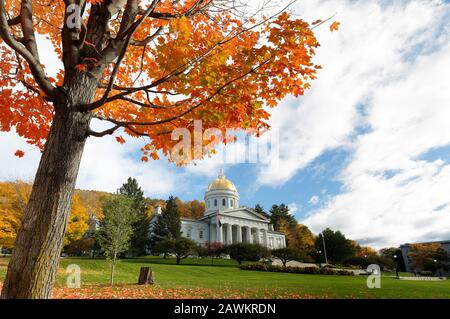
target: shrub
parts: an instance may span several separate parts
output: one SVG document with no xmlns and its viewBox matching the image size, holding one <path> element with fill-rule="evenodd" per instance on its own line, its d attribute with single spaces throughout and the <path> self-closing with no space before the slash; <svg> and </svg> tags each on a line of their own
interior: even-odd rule
<svg viewBox="0 0 450 319">
<path fill-rule="evenodd" d="M 65 252 L 70 256 L 81 256 L 86 254 L 92 251 L 93 250 L 96 243 L 94 238 L 83 238 L 73 241 L 64 247 L 64 252 Z"/>
<path fill-rule="evenodd" d="M 224 252 L 225 254 L 225 247 L 222 243 L 218 242 L 207 242 L 205 246 L 200 246 L 198 247 L 197 252 L 200 257 L 210 257 L 211 259 L 211 264 L 215 263 L 214 262 L 214 258 L 219 258 Z"/>
<path fill-rule="evenodd" d="M 359 266 L 362 269 L 368 268 L 367 267 L 372 264 L 376 264 L 379 265 L 382 271 L 386 268 L 391 268 L 389 269 L 395 268 L 395 264 L 391 259 L 384 257 L 376 255 L 373 256 L 363 257 L 356 256 L 346 260 L 345 265 L 355 266 Z"/>
<path fill-rule="evenodd" d="M 300 255 L 298 251 L 291 248 L 279 248 L 281 249 L 276 249 L 271 251 L 272 256 L 276 257 L 281 260 L 282 264 L 286 267 L 287 262 L 292 261 L 297 261 L 300 259 Z"/>
<path fill-rule="evenodd" d="M 246 265 L 241 265 L 239 269 L 243 270 L 264 271 L 275 272 L 292 273 L 305 274 L 309 274 L 332 275 L 338 275 L 353 276 L 354 274 L 353 272 L 345 270 L 337 270 L 329 268 L 304 267 L 296 267 L 286 266 L 288 267 L 271 265 L 257 264 L 248 264 Z"/>
<path fill-rule="evenodd" d="M 421 276 L 428 277 L 432 277 L 434 275 L 433 272 L 429 271 L 421 271 L 417 273 Z"/>
<path fill-rule="evenodd" d="M 190 255 L 196 253 L 198 248 L 197 244 L 193 241 L 187 238 L 181 237 L 173 239 L 166 239 L 158 243 L 155 247 L 155 251 L 162 253 L 171 253 L 175 255 L 177 264 L 180 264 L 181 260 L 188 257 Z"/>
<path fill-rule="evenodd" d="M 229 254 L 231 258 L 235 260 L 241 265 L 243 261 L 259 261 L 260 259 L 269 255 L 267 248 L 264 247 L 258 244 L 241 243 L 238 243 L 227 246 L 224 250 Z"/>
</svg>

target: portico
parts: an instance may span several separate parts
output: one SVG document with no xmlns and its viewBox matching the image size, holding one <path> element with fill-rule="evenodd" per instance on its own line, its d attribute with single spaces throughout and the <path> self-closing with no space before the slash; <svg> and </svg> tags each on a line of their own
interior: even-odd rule
<svg viewBox="0 0 450 319">
<path fill-rule="evenodd" d="M 217 242 L 227 245 L 238 243 L 256 243 L 267 247 L 271 249 L 282 248 L 286 246 L 285 235 L 280 232 L 274 231 L 269 218 L 256 212 L 251 208 L 240 205 L 240 197 L 234 184 L 224 176 L 223 171 L 221 171 L 217 179 L 210 184 L 205 195 L 205 211 L 203 217 L 195 220 L 182 218 L 181 222 L 183 236 L 194 240 L 200 244 L 204 245 L 210 242 Z"/>
<path fill-rule="evenodd" d="M 220 228 L 219 232 L 222 232 L 222 240 L 217 241 L 222 242 L 227 244 L 242 243 L 257 243 L 266 244 L 268 241 L 267 234 L 267 230 L 261 228 L 245 226 L 242 225 L 225 223 Z M 218 238 L 220 240 L 220 234 Z"/>
<path fill-rule="evenodd" d="M 271 248 L 280 248 L 285 247 L 285 235 L 279 232 L 273 231 L 269 219 L 257 213 L 253 209 L 246 207 L 241 207 L 233 209 L 219 210 L 206 215 L 199 220 L 209 220 L 211 227 L 210 242 L 219 242 L 228 245 L 238 243 L 256 243 Z"/>
</svg>

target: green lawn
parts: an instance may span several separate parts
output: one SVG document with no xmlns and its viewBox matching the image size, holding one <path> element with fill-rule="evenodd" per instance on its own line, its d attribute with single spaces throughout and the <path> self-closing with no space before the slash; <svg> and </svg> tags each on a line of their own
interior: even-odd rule
<svg viewBox="0 0 450 319">
<path fill-rule="evenodd" d="M 240 270 L 235 262 L 231 260 L 215 260 L 215 265 L 211 266 L 211 259 L 184 259 L 182 265 L 175 265 L 174 259 L 165 259 L 154 257 L 121 260 L 118 264 L 115 282 L 120 285 L 130 285 L 136 284 L 140 266 L 149 266 L 153 269 L 158 289 L 205 289 L 209 291 L 233 291 L 234 295 L 241 293 L 245 296 L 264 297 L 280 297 L 278 296 L 325 298 L 450 298 L 450 280 L 437 282 L 417 281 L 402 281 L 390 277 L 391 274 L 383 275 L 381 283 L 381 289 L 367 289 L 365 276 L 327 276 L 261 272 Z M 107 284 L 109 276 L 109 265 L 107 261 L 102 259 L 74 258 L 63 258 L 61 262 L 61 266 L 56 285 L 63 288 L 66 280 L 65 267 L 70 264 L 78 264 L 81 268 L 82 287 Z M 0 262 L 0 281 L 4 279 L 6 268 L 7 260 L 3 258 Z"/>
</svg>

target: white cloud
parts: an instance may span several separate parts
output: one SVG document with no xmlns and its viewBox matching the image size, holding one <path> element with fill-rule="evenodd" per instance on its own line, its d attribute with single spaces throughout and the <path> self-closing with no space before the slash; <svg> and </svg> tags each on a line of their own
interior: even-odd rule
<svg viewBox="0 0 450 319">
<path fill-rule="evenodd" d="M 135 139 L 127 139 L 127 143 L 121 145 L 112 137 L 106 137 L 101 139 L 95 138 L 89 139 L 86 145 L 81 164 L 80 171 L 77 182 L 77 187 L 82 188 L 103 190 L 112 192 L 117 190 L 129 176 L 136 178 L 146 194 L 153 197 L 160 196 L 166 196 L 176 189 L 176 177 L 165 160 L 159 161 L 150 161 L 146 163 L 139 161 L 139 149 L 144 143 Z"/>
<path fill-rule="evenodd" d="M 312 205 L 317 205 L 319 202 L 320 201 L 318 196 L 313 196 L 309 199 L 308 203 Z"/>
<path fill-rule="evenodd" d="M 418 160 L 417 156 L 432 148 L 450 144 L 450 92 L 448 85 L 450 81 L 449 11 L 449 4 L 436 0 L 393 1 L 390 5 L 385 1 L 312 0 L 299 2 L 295 10 L 309 20 L 328 17 L 337 12 L 336 20 L 342 22 L 341 31 L 331 34 L 326 25 L 316 29 L 322 47 L 318 51 L 316 61 L 324 67 L 312 89 L 300 100 L 289 98 L 273 111 L 271 125 L 280 132 L 280 162 L 276 165 L 261 165 L 255 185 L 281 186 L 325 151 L 343 146 L 354 151 L 349 163 L 339 177 L 344 185 L 344 193 L 331 198 L 325 205 L 313 212 L 303 221 L 317 232 L 328 226 L 342 231 L 350 237 L 375 246 L 397 245 L 406 241 L 445 239 L 450 237 L 450 208 L 448 194 L 450 187 L 450 165 L 441 161 L 429 162 Z M 181 171 L 163 161 L 143 163 L 139 162 L 140 141 L 131 139 L 124 145 L 119 145 L 112 137 L 101 139 L 89 139 L 82 161 L 77 186 L 81 188 L 115 191 L 130 176 L 136 177 L 149 197 L 184 194 L 192 192 L 191 176 L 215 177 L 223 162 L 217 157 L 201 161 Z M 0 180 L 21 178 L 30 179 L 35 173 L 40 155 L 38 151 L 27 144 L 14 133 L 0 133 Z M 370 127 L 370 131 L 364 135 L 356 135 L 358 125 Z M 26 157 L 19 159 L 12 154 L 18 149 L 25 150 Z M 299 211 L 296 203 L 290 203 L 291 212 Z M 49 68 L 49 74 L 54 74 L 59 66 L 55 65 Z M 385 171 L 394 171 L 395 177 L 386 176 Z M 446 32 L 436 35 L 443 24 Z M 242 150 L 242 145 L 236 143 L 236 151 Z M 330 194 L 321 198 L 323 204 Z"/>
<path fill-rule="evenodd" d="M 40 156 L 40 152 L 35 147 L 28 144 L 20 137 L 14 133 L 10 133 L 0 132 L 0 180 L 15 180 L 19 179 L 23 180 L 30 181 L 34 175 L 37 168 Z M 17 150 L 21 150 L 25 152 L 25 156 L 21 158 L 16 157 L 14 154 Z"/>
<path fill-rule="evenodd" d="M 345 192 L 333 198 L 322 208 L 310 214 L 303 222 L 316 231 L 329 227 L 340 229 L 350 237 L 367 244 L 379 247 L 417 241 L 449 239 L 450 235 L 450 212 L 448 192 L 450 188 L 450 165 L 440 160 L 429 162 L 418 159 L 419 155 L 431 149 L 450 144 L 450 91 L 447 86 L 450 81 L 450 74 L 444 70 L 450 70 L 450 44 L 448 32 L 441 35 L 438 41 L 433 42 L 433 37 L 423 43 L 423 47 L 432 47 L 438 50 L 434 53 L 420 56 L 415 60 L 404 60 L 404 53 L 416 46 L 417 41 L 414 37 L 414 27 L 428 25 L 427 34 L 435 31 L 445 13 L 450 14 L 449 6 L 435 7 L 440 1 L 415 1 L 406 6 L 404 12 L 396 11 L 395 7 L 387 10 L 393 21 L 382 27 L 386 30 L 380 30 L 379 38 L 389 39 L 388 33 L 396 34 L 394 39 L 404 39 L 402 47 L 391 41 L 385 44 L 397 47 L 397 59 L 396 64 L 388 63 L 376 73 L 388 75 L 391 66 L 398 69 L 394 76 L 381 77 L 370 90 L 370 98 L 367 102 L 365 119 L 370 128 L 369 132 L 358 137 L 352 145 L 354 153 L 350 163 L 341 174 L 340 178 L 344 184 Z M 425 35 L 418 31 L 418 38 L 423 40 Z M 396 25 L 396 15 L 400 21 Z M 436 42 L 441 46 L 436 48 Z"/>
<path fill-rule="evenodd" d="M 136 178 L 148 196 L 166 196 L 185 183 L 176 184 L 176 176 L 172 171 L 171 166 L 166 165 L 165 161 L 152 161 L 145 163 L 139 162 L 139 153 L 136 154 L 142 144 L 137 139 L 128 139 L 127 144 L 121 145 L 112 137 L 106 137 L 101 139 L 95 138 L 88 139 L 83 156 L 77 181 L 77 187 L 83 189 L 91 189 L 114 192 L 131 176 Z M 35 147 L 29 145 L 15 133 L 0 133 L 0 176 L 0 180 L 14 180 L 19 179 L 31 181 L 35 175 L 41 154 Z M 17 149 L 25 150 L 25 156 L 21 159 L 13 155 Z"/>
<path fill-rule="evenodd" d="M 289 208 L 289 212 L 291 215 L 295 215 L 296 213 L 300 211 L 301 207 L 296 203 L 292 202 L 294 203 L 291 203 L 287 205 Z"/>
<path fill-rule="evenodd" d="M 439 5 L 440 1 L 393 1 L 393 5 L 387 5 L 385 1 L 300 1 L 296 9 L 302 16 L 312 19 L 317 17 L 324 18 L 337 13 L 336 19 L 342 22 L 341 31 L 332 34 L 326 25 L 315 30 L 322 45 L 315 60 L 324 67 L 318 74 L 318 79 L 312 83 L 312 90 L 299 100 L 292 98 L 285 101 L 272 112 L 271 125 L 280 130 L 280 166 L 261 166 L 258 178 L 259 185 L 283 184 L 325 151 L 347 144 L 356 127 L 364 124 L 365 119 L 358 111 L 358 107 L 365 103 L 386 84 L 397 81 L 405 76 L 412 65 L 403 59 L 415 48 L 422 44 L 435 46 L 438 42 L 433 34 L 443 20 L 445 9 Z"/>
</svg>

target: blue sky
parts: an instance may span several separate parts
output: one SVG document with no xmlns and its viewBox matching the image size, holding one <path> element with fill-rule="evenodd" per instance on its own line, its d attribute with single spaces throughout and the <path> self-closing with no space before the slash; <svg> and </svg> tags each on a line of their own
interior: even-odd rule
<svg viewBox="0 0 450 319">
<path fill-rule="evenodd" d="M 311 90 L 298 99 L 289 97 L 273 110 L 270 123 L 280 134 L 278 166 L 270 164 L 244 164 L 224 165 L 214 158 L 205 160 L 185 168 L 178 168 L 164 160 L 147 163 L 139 162 L 140 140 L 130 140 L 122 147 L 113 138 L 93 139 L 88 142 L 81 166 L 78 184 L 80 188 L 113 191 L 129 176 L 136 177 L 150 197 L 167 198 L 171 193 L 183 199 L 202 199 L 208 183 L 216 177 L 220 167 L 224 167 L 227 177 L 235 183 L 241 195 L 241 203 L 250 207 L 260 202 L 267 210 L 273 204 L 285 203 L 291 206 L 296 218 L 316 232 L 328 227 L 341 230 L 351 238 L 376 247 L 401 244 L 407 242 L 450 239 L 450 73 L 450 2 L 429 0 L 395 1 L 311 0 L 298 2 L 293 8 L 296 14 L 312 21 L 334 15 L 342 24 L 339 33 L 330 33 L 327 26 L 316 29 L 321 45 L 315 61 L 323 66 Z M 0 133 L 0 180 L 32 179 L 40 154 L 13 133 Z M 28 154 L 22 159 L 14 158 L 13 153 L 18 147 Z M 41 49 L 51 56 L 51 49 L 42 44 Z"/>
</svg>

